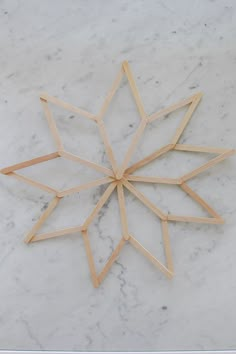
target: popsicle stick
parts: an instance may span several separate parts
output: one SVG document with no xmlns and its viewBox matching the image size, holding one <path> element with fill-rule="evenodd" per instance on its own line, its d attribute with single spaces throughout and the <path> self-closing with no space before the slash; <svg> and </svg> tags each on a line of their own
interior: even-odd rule
<svg viewBox="0 0 236 354">
<path fill-rule="evenodd" d="M 117 179 L 120 179 L 122 176 L 133 154 L 138 143 L 140 138 L 144 131 L 147 123 L 146 124 L 146 120 L 142 120 L 137 130 L 134 135 L 131 143 L 126 154 L 123 162 L 117 174 Z"/>
<path fill-rule="evenodd" d="M 71 194 L 80 192 L 91 188 L 109 183 L 113 181 L 114 181 L 114 179 L 110 177 L 105 177 L 100 179 L 99 179 L 83 184 L 79 186 L 68 189 L 57 193 L 58 198 L 59 197 L 63 197 Z"/>
<path fill-rule="evenodd" d="M 50 232 L 45 233 L 37 235 L 36 235 L 32 238 L 31 242 L 35 242 L 47 239 L 52 238 L 69 234 L 76 233 L 82 231 L 82 226 L 77 226 L 75 227 L 67 228 Z"/>
<path fill-rule="evenodd" d="M 105 149 L 108 159 L 109 160 L 111 165 L 114 172 L 115 174 L 117 170 L 117 165 L 112 148 L 108 138 L 104 124 L 105 123 L 101 120 L 100 119 L 98 123 L 98 127 L 99 129 L 100 135 L 104 144 Z"/>
<path fill-rule="evenodd" d="M 125 178 L 129 181 L 132 181 L 146 183 L 153 183 L 168 184 L 172 184 L 177 185 L 175 184 L 180 184 L 182 183 L 181 179 L 175 178 L 168 178 L 156 177 L 142 176 L 130 175 L 126 176 L 125 174 Z"/>
<path fill-rule="evenodd" d="M 185 183 L 182 183 L 180 186 L 187 194 L 204 208 L 209 214 L 215 218 L 219 219 L 223 221 L 223 220 L 220 215 L 216 213 L 216 212 L 212 207 L 207 204 L 205 200 L 204 200 L 195 192 Z"/>
<path fill-rule="evenodd" d="M 118 74 L 112 86 L 105 99 L 101 109 L 98 116 L 98 119 L 102 119 L 104 116 L 116 92 L 119 86 L 124 74 L 124 71 L 122 67 Z"/>
<path fill-rule="evenodd" d="M 27 235 L 24 240 L 25 243 L 33 242 L 32 241 L 36 233 L 46 220 L 47 219 L 58 204 L 60 200 L 60 198 L 56 197 L 52 199 L 47 208 L 42 214 L 36 223 L 31 230 Z"/>
<path fill-rule="evenodd" d="M 153 213 L 157 215 L 160 219 L 165 220 L 167 219 L 167 216 L 158 208 L 151 202 L 139 191 L 133 186 L 130 182 L 123 180 L 123 185 L 134 195 L 145 205 L 150 209 L 154 212 Z"/>
<path fill-rule="evenodd" d="M 168 221 L 186 222 L 200 223 L 215 224 L 223 224 L 224 222 L 224 220 L 223 219 L 215 218 L 201 217 L 183 216 L 173 215 L 169 214 L 167 217 Z"/>
<path fill-rule="evenodd" d="M 63 144 L 61 139 L 55 122 L 51 111 L 49 107 L 48 103 L 45 99 L 41 98 L 40 98 L 47 121 L 51 132 L 56 144 L 58 150 L 62 150 L 63 148 Z"/>
<path fill-rule="evenodd" d="M 32 159 L 19 163 L 13 165 L 2 169 L 0 172 L 3 174 L 7 174 L 14 171 L 21 169 L 37 164 L 50 160 L 54 159 L 59 157 L 59 156 L 58 152 L 54 152 L 54 153 L 43 155 L 39 157 Z"/>
<path fill-rule="evenodd" d="M 99 285 L 99 284 L 96 272 L 94 261 L 91 249 L 89 238 L 87 230 L 82 231 L 82 233 L 83 238 L 86 252 L 86 253 L 90 270 L 90 272 L 93 284 L 96 289 Z"/>
<path fill-rule="evenodd" d="M 59 151 L 59 155 L 64 158 L 77 162 L 78 162 L 89 167 L 105 174 L 109 176 L 114 176 L 113 171 L 105 167 L 90 161 L 82 158 L 77 155 L 74 155 L 74 154 L 61 150 L 63 151 Z"/>
<path fill-rule="evenodd" d="M 199 146 L 183 144 L 176 144 L 174 148 L 174 150 L 181 151 L 197 152 L 210 153 L 214 153 L 219 154 L 227 152 L 230 149 L 222 148 L 209 147 Z"/>
<path fill-rule="evenodd" d="M 166 257 L 167 267 L 169 271 L 174 272 L 173 262 L 172 258 L 170 242 L 169 235 L 168 227 L 168 223 L 169 222 L 161 220 L 162 227 L 162 231 L 164 246 Z"/>
<path fill-rule="evenodd" d="M 74 113 L 80 114 L 81 115 L 94 121 L 97 121 L 97 117 L 93 114 L 86 111 L 68 103 L 61 100 L 55 97 L 51 96 L 46 93 L 42 93 L 40 96 L 41 100 L 45 100 L 44 101 L 50 102 L 63 108 Z"/>
<path fill-rule="evenodd" d="M 144 119 L 146 122 L 146 114 L 144 110 L 143 104 L 137 88 L 132 72 L 127 61 L 124 61 L 122 65 L 126 75 L 129 82 L 130 87 L 139 112 L 142 119 Z"/>
<path fill-rule="evenodd" d="M 196 95 L 196 97 L 190 105 L 188 109 L 174 135 L 171 141 L 172 144 L 176 144 L 178 141 L 183 132 L 187 125 L 192 115 L 199 103 L 202 96 L 201 92 L 200 94 Z"/>
<path fill-rule="evenodd" d="M 117 186 L 117 192 L 119 205 L 121 221 L 122 229 L 122 233 L 125 240 L 128 240 L 129 238 L 128 224 L 127 217 L 125 202 L 124 192 L 123 187 L 121 183 L 118 183 Z"/>
<path fill-rule="evenodd" d="M 130 236 L 129 241 L 132 245 L 146 257 L 152 263 L 157 267 L 170 279 L 173 277 L 173 272 L 168 269 L 158 260 L 145 248 L 137 241 L 134 237 Z"/>
<path fill-rule="evenodd" d="M 58 191 L 52 188 L 37 181 L 31 179 L 25 176 L 18 174 L 14 172 L 12 172 L 8 173 L 8 176 L 11 176 L 19 180 L 27 183 L 28 184 L 43 190 L 49 193 L 56 195 L 58 194 Z"/>
<path fill-rule="evenodd" d="M 160 156 L 164 154 L 173 149 L 174 145 L 173 144 L 169 144 L 165 146 L 159 149 L 158 149 L 143 159 L 132 165 L 128 168 L 125 170 L 125 174 L 130 174 L 154 160 Z"/>
<path fill-rule="evenodd" d="M 195 94 L 192 96 L 179 102 L 172 105 L 159 111 L 155 113 L 154 113 L 148 117 L 149 122 L 151 122 L 164 116 L 169 114 L 174 111 L 181 108 L 194 101 L 194 99 L 198 97 L 198 96 L 202 94 L 201 93 Z"/>
<path fill-rule="evenodd" d="M 113 264 L 116 260 L 118 256 L 126 242 L 127 241 L 123 238 L 122 238 L 117 246 L 108 260 L 102 271 L 100 273 L 98 277 L 98 278 L 99 283 L 101 283 L 107 274 Z"/>
<path fill-rule="evenodd" d="M 211 167 L 212 167 L 235 153 L 234 150 L 228 150 L 227 152 L 223 153 L 212 159 L 198 168 L 195 169 L 189 173 L 186 174 L 181 178 L 183 182 L 184 182 L 190 179 L 206 170 Z"/>
<path fill-rule="evenodd" d="M 117 183 L 118 182 L 112 182 L 105 191 L 104 193 L 99 200 L 97 204 L 83 225 L 83 230 L 86 230 L 91 223 L 94 219 L 103 206 L 109 198 L 112 193 L 116 187 Z"/>
</svg>

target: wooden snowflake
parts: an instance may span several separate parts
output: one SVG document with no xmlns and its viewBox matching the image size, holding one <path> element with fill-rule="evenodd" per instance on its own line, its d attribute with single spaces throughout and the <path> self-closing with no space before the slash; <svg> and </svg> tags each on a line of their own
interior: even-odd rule
<svg viewBox="0 0 236 354">
<path fill-rule="evenodd" d="M 191 222 L 215 224 L 223 224 L 223 219 L 201 197 L 188 186 L 187 181 L 235 153 L 233 149 L 206 147 L 182 144 L 177 144 L 192 115 L 198 105 L 202 95 L 198 93 L 180 102 L 151 115 L 146 114 L 130 68 L 128 62 L 124 62 L 106 98 L 98 115 L 95 115 L 49 95 L 43 93 L 40 98 L 49 126 L 57 147 L 57 151 L 47 155 L 42 156 L 4 168 L 0 172 L 5 175 L 12 176 L 16 178 L 52 194 L 53 198 L 36 223 L 24 239 L 28 243 L 73 233 L 82 233 L 93 283 L 95 287 L 99 286 L 124 246 L 128 242 L 144 255 L 168 277 L 172 278 L 174 272 L 168 230 L 168 223 L 173 221 L 178 222 Z M 48 104 L 49 102 L 75 113 L 79 114 L 93 121 L 97 124 L 111 167 L 110 169 L 90 161 L 84 159 L 65 150 L 63 145 L 52 114 Z M 126 75 L 141 119 L 121 166 L 117 165 L 106 131 L 103 118 L 108 107 L 120 84 L 123 75 Z M 17 173 L 15 171 L 59 157 L 68 159 L 84 165 L 103 173 L 105 177 L 66 190 L 58 191 L 46 185 Z M 120 240 L 101 272 L 97 273 L 90 245 L 88 230 L 92 222 L 116 188 L 121 218 L 122 234 Z M 156 258 L 129 232 L 124 193 L 124 187 L 128 190 L 156 215 L 160 219 L 162 227 L 163 242 L 166 258 L 166 266 Z M 40 234 L 36 234 L 45 221 L 60 202 L 65 196 L 105 184 L 109 185 L 90 214 L 82 225 Z M 178 186 L 209 213 L 211 217 L 180 216 L 178 215 L 166 214 L 135 188 L 132 182 L 171 184 Z M 179 178 L 163 178 L 155 176 L 151 177 L 135 175 L 135 171 L 171 150 L 210 153 L 218 154 L 215 158 Z M 189 107 L 184 115 L 179 126 L 169 144 L 162 147 L 135 164 L 128 166 L 137 145 L 148 124 L 184 106 Z"/>
</svg>

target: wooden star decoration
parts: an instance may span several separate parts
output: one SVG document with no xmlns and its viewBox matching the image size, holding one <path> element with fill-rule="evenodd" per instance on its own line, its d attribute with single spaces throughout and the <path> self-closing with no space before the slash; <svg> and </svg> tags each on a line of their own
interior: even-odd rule
<svg viewBox="0 0 236 354">
<path fill-rule="evenodd" d="M 92 280 L 94 287 L 98 287 L 101 283 L 124 246 L 127 242 L 137 249 L 165 274 L 168 278 L 172 278 L 174 273 L 168 229 L 168 223 L 173 221 L 178 222 L 190 222 L 216 224 L 221 224 L 225 221 L 199 195 L 188 186 L 187 181 L 234 154 L 235 150 L 231 149 L 179 144 L 178 142 L 192 115 L 200 101 L 202 94 L 198 93 L 180 102 L 151 115 L 147 115 L 146 113 L 131 71 L 128 62 L 124 62 L 110 90 L 107 95 L 99 113 L 95 115 L 47 94 L 42 94 L 40 98 L 46 118 L 57 148 L 56 152 L 42 156 L 4 168 L 0 172 L 5 175 L 11 176 L 52 194 L 53 198 L 36 223 L 24 239 L 26 243 L 33 242 L 64 235 L 81 232 L 83 238 Z M 49 102 L 75 113 L 79 114 L 97 124 L 111 167 L 111 169 L 84 159 L 65 150 L 51 111 L 48 104 Z M 121 165 L 118 166 L 108 137 L 103 118 L 113 97 L 120 85 L 123 75 L 126 75 L 135 102 L 141 118 L 140 123 L 135 133 Z M 105 177 L 65 190 L 59 191 L 42 183 L 19 174 L 14 171 L 60 157 L 74 161 L 103 173 Z M 88 229 L 92 222 L 109 198 L 116 188 L 120 213 L 122 232 L 120 240 L 101 272 L 98 274 L 96 270 L 93 255 L 91 250 Z M 156 258 L 129 232 L 124 193 L 124 187 L 138 199 L 160 219 L 162 227 L 163 242 L 166 259 L 166 266 Z M 108 183 L 107 187 L 89 216 L 82 225 L 39 234 L 37 232 L 55 208 L 65 196 L 98 186 Z M 159 184 L 171 184 L 179 187 L 209 213 L 210 217 L 185 216 L 166 214 L 138 190 L 131 182 L 137 182 Z M 134 175 L 135 171 L 171 150 L 218 154 L 213 159 L 179 178 L 164 178 L 155 176 L 151 177 Z M 130 167 L 129 163 L 137 145 L 147 125 L 152 122 L 185 106 L 188 108 L 169 144 L 155 151 Z"/>
</svg>

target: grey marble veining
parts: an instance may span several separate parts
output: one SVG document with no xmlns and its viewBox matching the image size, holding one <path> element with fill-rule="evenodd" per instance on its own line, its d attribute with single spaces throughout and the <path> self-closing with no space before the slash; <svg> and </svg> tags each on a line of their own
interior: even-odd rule
<svg viewBox="0 0 236 354">
<path fill-rule="evenodd" d="M 0 175 L 0 285 L 0 349 L 120 350 L 235 349 L 236 242 L 235 203 L 236 192 L 235 157 L 232 157 L 192 180 L 190 185 L 224 217 L 226 225 L 210 225 L 170 223 L 170 233 L 176 277 L 170 282 L 142 256 L 129 246 L 125 248 L 100 288 L 94 289 L 91 282 L 83 243 L 80 235 L 71 235 L 25 246 L 23 237 L 46 207 L 51 197 L 36 189 L 5 176 Z M 153 1 L 102 0 L 76 1 L 39 1 L 1 0 L 0 5 L 0 119 L 1 124 L 0 163 L 1 167 L 54 151 L 55 147 L 38 99 L 40 92 L 44 91 L 97 114 L 122 61 L 129 60 L 146 110 L 149 114 L 201 90 L 205 95 L 180 140 L 184 143 L 235 148 L 236 113 L 236 5 L 234 1 Z M 93 124 L 60 109 L 55 109 L 54 113 L 65 144 L 72 151 L 107 167 L 108 162 L 96 128 Z M 125 81 L 104 118 L 117 159 L 121 161 L 139 122 L 138 114 Z M 97 266 L 100 270 L 117 242 L 120 234 L 120 223 L 116 199 L 114 195 L 91 226 L 91 242 Z M 164 261 L 159 220 L 126 192 L 130 231 L 160 258 Z M 99 176 L 73 162 L 47 163 L 28 170 L 24 173 L 58 188 L 70 187 Z M 88 192 L 66 198 L 44 226 L 44 230 L 75 225 L 84 220 L 104 189 L 100 187 Z M 197 215 L 204 215 L 202 210 L 174 187 L 156 185 L 142 190 L 164 210 Z M 210 158 L 201 154 L 170 153 L 142 170 L 147 174 L 156 173 L 171 177 L 191 170 Z M 181 111 L 150 125 L 134 156 L 133 162 L 169 141 L 182 113 Z"/>
</svg>

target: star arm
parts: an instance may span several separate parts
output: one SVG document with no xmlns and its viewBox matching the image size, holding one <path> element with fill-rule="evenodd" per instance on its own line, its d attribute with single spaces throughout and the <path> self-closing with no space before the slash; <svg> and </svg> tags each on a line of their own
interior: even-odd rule
<svg viewBox="0 0 236 354">
<path fill-rule="evenodd" d="M 157 267 L 170 279 L 173 277 L 173 272 L 165 266 L 156 258 L 144 247 L 132 236 L 130 236 L 129 241 L 132 245 L 148 259 Z"/>
<path fill-rule="evenodd" d="M 99 186 L 110 183 L 110 182 L 114 181 L 114 179 L 110 177 L 106 177 L 98 179 L 97 179 L 72 188 L 58 192 L 58 197 L 62 197 L 76 193 L 98 186 Z"/>
<path fill-rule="evenodd" d="M 103 206 L 109 198 L 112 193 L 116 187 L 117 183 L 118 182 L 112 182 L 107 188 L 101 197 L 93 210 L 89 216 L 84 223 L 82 229 L 85 230 L 88 228 L 88 227 L 92 222 Z"/>
<path fill-rule="evenodd" d="M 143 104 L 137 88 L 132 72 L 129 65 L 127 61 L 124 61 L 122 65 L 128 80 L 133 96 L 137 106 L 139 112 L 142 119 L 146 120 L 146 114 L 144 110 Z"/>
<path fill-rule="evenodd" d="M 2 169 L 0 171 L 3 174 L 7 174 L 14 171 L 21 169 L 37 164 L 54 159 L 59 157 L 59 153 L 57 152 L 56 152 L 49 154 L 40 156 L 40 157 L 35 158 L 19 163 L 18 163 Z"/>
<path fill-rule="evenodd" d="M 120 84 L 123 77 L 124 73 L 123 67 L 122 67 L 117 76 L 115 79 L 115 80 L 104 101 L 101 109 L 98 115 L 98 120 L 103 118 L 118 88 Z"/>
<path fill-rule="evenodd" d="M 178 185 L 182 183 L 180 178 L 173 178 L 155 177 L 143 176 L 129 175 L 125 175 L 125 178 L 129 181 L 139 182 L 146 183 L 152 183 L 169 184 Z"/>
<path fill-rule="evenodd" d="M 190 172 L 182 176 L 181 180 L 184 182 L 185 182 L 203 172 L 209 168 L 212 167 L 220 162 L 225 159 L 235 154 L 235 150 L 231 149 L 232 150 L 228 150 L 225 152 L 212 159 L 206 163 Z"/>
<path fill-rule="evenodd" d="M 135 195 L 137 199 L 138 199 L 145 205 L 150 209 L 152 210 L 154 214 L 155 214 L 162 220 L 166 220 L 167 218 L 167 216 L 158 208 L 147 198 L 139 191 L 129 182 L 125 180 L 123 180 L 123 183 L 126 188 L 134 195 Z"/>
<path fill-rule="evenodd" d="M 169 144 L 159 149 L 158 149 L 152 153 L 136 163 L 132 165 L 125 170 L 125 174 L 129 174 L 133 173 L 133 172 L 151 162 L 160 156 L 173 149 L 174 145 L 173 144 Z"/>
<path fill-rule="evenodd" d="M 124 191 L 122 183 L 118 183 L 117 186 L 117 190 L 118 200 L 120 212 L 121 221 L 122 231 L 123 236 L 127 241 L 129 238 L 128 223 L 126 209 L 124 193 Z"/>
<path fill-rule="evenodd" d="M 97 117 L 93 114 L 75 106 L 62 100 L 55 97 L 51 96 L 46 93 L 42 93 L 39 98 L 43 101 L 50 102 L 67 110 L 74 113 L 79 114 L 87 118 L 96 122 L 97 121 Z"/>
</svg>

